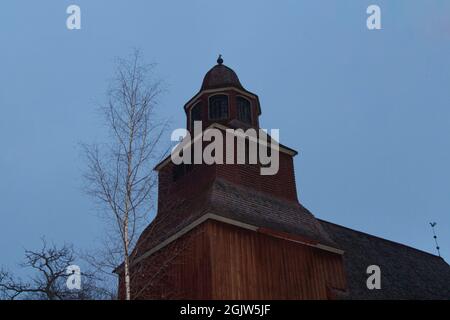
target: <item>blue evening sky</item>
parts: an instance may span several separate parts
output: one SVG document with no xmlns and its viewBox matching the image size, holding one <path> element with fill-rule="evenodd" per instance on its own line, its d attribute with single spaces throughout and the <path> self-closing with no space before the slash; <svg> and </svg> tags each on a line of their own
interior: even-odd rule
<svg viewBox="0 0 450 320">
<path fill-rule="evenodd" d="M 301 152 L 295 161 L 299 198 L 317 217 L 412 246 L 430 252 L 435 252 L 429 221 L 435 220 L 444 258 L 450 259 L 450 5 L 448 0 L 410 1 L 355 0 L 351 1 L 286 0 L 278 1 L 240 1 L 56 0 L 35 1 L 3 0 L 0 7 L 0 265 L 14 267 L 23 255 L 23 248 L 35 248 L 42 234 L 56 242 L 71 242 L 80 248 L 92 247 L 102 230 L 91 200 L 82 193 L 81 173 L 84 166 L 77 143 L 101 140 L 104 136 L 104 128 L 95 110 L 97 103 L 103 101 L 108 81 L 113 74 L 115 57 L 128 55 L 134 47 L 142 48 L 146 62 L 158 62 L 158 74 L 167 82 L 168 90 L 161 102 L 160 115 L 172 118 L 171 129 L 182 127 L 186 124 L 182 105 L 198 91 L 204 75 L 215 63 L 218 54 L 222 53 L 226 64 L 235 70 L 246 88 L 259 95 L 262 107 L 261 125 L 265 128 L 280 128 L 281 142 Z M 382 31 L 369 31 L 366 27 L 366 7 L 377 3 L 382 9 Z M 82 8 L 82 31 L 66 30 L 66 7 L 75 3 Z"/>
</svg>

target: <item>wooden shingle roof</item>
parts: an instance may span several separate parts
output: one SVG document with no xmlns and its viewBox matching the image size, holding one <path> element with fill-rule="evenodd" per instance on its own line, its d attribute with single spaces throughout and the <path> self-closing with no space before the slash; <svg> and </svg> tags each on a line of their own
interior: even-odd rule
<svg viewBox="0 0 450 320">
<path fill-rule="evenodd" d="M 450 299 L 450 267 L 442 258 L 426 252 L 415 249 L 411 247 L 325 221 L 319 220 L 328 233 L 344 252 L 344 266 L 346 271 L 348 284 L 348 293 L 347 298 L 353 299 Z M 381 290 L 368 290 L 366 283 L 369 276 L 366 272 L 368 265 L 379 265 L 381 272 Z"/>
<path fill-rule="evenodd" d="M 172 203 L 163 208 L 159 208 L 159 213 L 152 223 L 145 229 L 137 244 L 137 256 L 144 254 L 156 246 L 205 215 L 211 214 L 260 228 L 266 228 L 298 236 L 329 247 L 336 248 L 336 244 L 321 225 L 307 209 L 295 202 L 282 200 L 265 193 L 231 183 L 223 179 L 215 179 L 204 192 L 192 198 L 183 199 L 177 203 Z"/>
</svg>

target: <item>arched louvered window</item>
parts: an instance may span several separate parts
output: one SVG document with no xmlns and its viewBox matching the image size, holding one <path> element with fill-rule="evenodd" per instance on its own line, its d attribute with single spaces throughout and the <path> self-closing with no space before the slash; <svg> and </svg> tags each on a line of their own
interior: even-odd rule
<svg viewBox="0 0 450 320">
<path fill-rule="evenodd" d="M 218 120 L 227 119 L 229 114 L 228 107 L 228 96 L 224 95 L 215 95 L 209 98 L 209 119 L 212 120 Z"/>
<path fill-rule="evenodd" d="M 202 104 L 203 103 L 199 102 L 193 106 L 191 110 L 190 121 L 191 119 L 190 126 L 191 130 L 195 129 L 194 128 L 194 121 L 201 121 L 202 119 Z"/>
<path fill-rule="evenodd" d="M 245 123 L 250 124 L 252 123 L 251 108 L 249 100 L 246 99 L 242 97 L 237 97 L 237 119 Z"/>
</svg>

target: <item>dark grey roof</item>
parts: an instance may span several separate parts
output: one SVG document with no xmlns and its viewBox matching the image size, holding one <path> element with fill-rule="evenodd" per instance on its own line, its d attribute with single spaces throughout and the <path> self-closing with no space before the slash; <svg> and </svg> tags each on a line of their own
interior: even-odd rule
<svg viewBox="0 0 450 320">
<path fill-rule="evenodd" d="M 157 217 L 144 231 L 138 242 L 136 255 L 139 256 L 179 231 L 204 215 L 210 213 L 257 227 L 262 227 L 296 235 L 318 243 L 337 248 L 336 244 L 313 215 L 305 208 L 296 202 L 279 199 L 268 194 L 234 184 L 222 179 L 215 179 L 204 191 L 192 198 L 180 199 L 179 203 L 171 203 L 167 208 L 159 208 Z"/>
<path fill-rule="evenodd" d="M 325 221 L 319 220 L 340 248 L 344 250 L 344 265 L 346 270 L 349 292 L 347 298 L 352 299 L 450 299 L 450 267 L 441 257 L 400 244 Z M 369 265 L 378 265 L 381 270 L 381 290 L 368 290 L 366 283 L 368 276 L 365 271 Z"/>
<path fill-rule="evenodd" d="M 316 218 L 305 208 L 297 202 L 288 201 L 274 197 L 266 193 L 256 191 L 252 189 L 233 184 L 221 179 L 217 179 L 213 186 L 210 207 L 211 213 L 259 227 L 263 227 L 304 237 L 317 242 L 335 247 L 336 246 L 332 239 L 323 228 Z"/>
</svg>

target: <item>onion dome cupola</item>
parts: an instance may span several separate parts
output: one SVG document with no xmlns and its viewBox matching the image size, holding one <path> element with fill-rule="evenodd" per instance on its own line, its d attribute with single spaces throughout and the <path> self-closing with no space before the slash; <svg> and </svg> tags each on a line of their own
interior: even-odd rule
<svg viewBox="0 0 450 320">
<path fill-rule="evenodd" d="M 200 91 L 185 105 L 185 109 L 187 117 L 187 128 L 192 132 L 194 125 L 194 121 L 202 121 L 202 128 L 204 129 L 214 123 L 222 124 L 234 128 L 259 128 L 259 115 L 261 114 L 258 96 L 246 90 L 242 85 L 236 73 L 230 68 L 223 64 L 223 58 L 220 54 L 216 65 L 209 70 L 204 77 Z"/>
<path fill-rule="evenodd" d="M 207 72 L 204 78 L 202 83 L 201 90 L 204 90 L 220 88 L 233 87 L 241 89 L 244 89 L 240 82 L 238 77 L 236 73 L 230 68 L 224 65 L 223 64 L 223 60 L 221 54 L 217 60 L 217 64 Z"/>
</svg>

